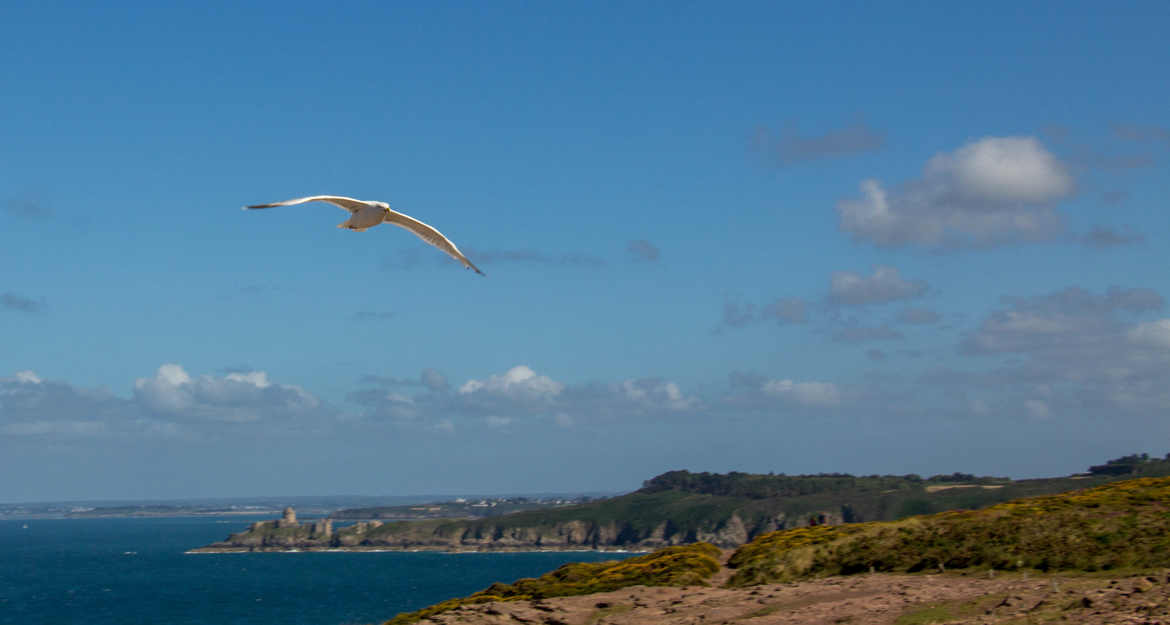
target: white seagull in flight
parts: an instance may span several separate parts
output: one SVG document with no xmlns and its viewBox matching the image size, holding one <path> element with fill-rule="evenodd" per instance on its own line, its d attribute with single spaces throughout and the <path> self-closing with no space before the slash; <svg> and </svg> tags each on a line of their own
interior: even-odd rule
<svg viewBox="0 0 1170 625">
<path fill-rule="evenodd" d="M 437 248 L 481 275 L 486 275 L 469 261 L 456 245 L 436 229 L 429 225 L 402 213 L 393 210 L 385 202 L 359 200 L 342 196 L 316 195 L 267 204 L 247 205 L 244 209 L 261 209 L 280 206 L 288 206 L 317 201 L 329 202 L 352 213 L 349 219 L 337 227 L 357 231 L 364 231 L 385 221 L 408 230 L 428 244 Z"/>
</svg>

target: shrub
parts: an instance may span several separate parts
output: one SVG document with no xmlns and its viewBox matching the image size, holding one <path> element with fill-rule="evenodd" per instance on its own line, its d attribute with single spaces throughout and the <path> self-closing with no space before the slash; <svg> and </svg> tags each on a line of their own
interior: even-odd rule
<svg viewBox="0 0 1170 625">
<path fill-rule="evenodd" d="M 797 529 L 768 533 L 740 548 L 728 563 L 737 570 L 728 585 L 741 586 L 825 575 L 848 574 L 871 570 L 913 572 L 922 570 L 985 567 L 1004 569 L 1029 568 L 1043 570 L 1098 570 L 1170 566 L 1170 478 L 1139 478 L 1066 494 L 1019 499 L 976 511 L 953 511 L 898 521 Z"/>
<path fill-rule="evenodd" d="M 658 586 L 702 585 L 718 570 L 719 549 L 707 543 L 697 543 L 689 545 L 665 548 L 646 555 L 623 560 L 588 563 L 570 563 L 537 578 L 522 579 L 510 584 L 498 583 L 465 598 L 452 599 L 415 612 L 400 614 L 384 625 L 404 625 L 466 605 L 494 601 L 515 601 L 590 594 L 615 590 L 635 585 Z"/>
</svg>

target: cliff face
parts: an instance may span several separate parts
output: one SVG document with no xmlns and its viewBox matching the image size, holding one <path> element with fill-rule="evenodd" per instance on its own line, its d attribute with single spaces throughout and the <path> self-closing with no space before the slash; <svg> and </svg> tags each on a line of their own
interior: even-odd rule
<svg viewBox="0 0 1170 625">
<path fill-rule="evenodd" d="M 486 520 L 466 521 L 382 522 L 377 521 L 361 522 L 334 531 L 329 520 L 291 527 L 273 521 L 256 523 L 248 530 L 194 551 L 260 551 L 342 549 L 436 550 L 441 551 L 518 551 L 541 550 L 652 550 L 667 546 L 706 542 L 725 548 L 737 547 L 764 533 L 794 526 L 783 516 L 764 519 L 749 526 L 735 513 L 711 527 L 681 530 L 668 520 L 653 526 L 640 527 L 628 522 L 599 522 L 575 520 L 545 525 L 513 526 Z M 840 513 L 822 513 L 821 518 L 840 520 Z"/>
</svg>

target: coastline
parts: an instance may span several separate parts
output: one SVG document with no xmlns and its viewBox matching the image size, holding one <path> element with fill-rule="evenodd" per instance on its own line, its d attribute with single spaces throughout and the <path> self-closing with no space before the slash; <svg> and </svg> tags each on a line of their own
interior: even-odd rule
<svg viewBox="0 0 1170 625">
<path fill-rule="evenodd" d="M 208 554 L 264 553 L 439 553 L 456 555 L 461 554 L 537 553 L 597 553 L 636 554 L 651 553 L 653 549 L 599 548 L 569 549 L 567 548 L 513 547 L 478 549 L 454 549 L 439 547 L 409 547 L 409 548 L 381 546 L 319 547 L 306 546 L 300 548 L 260 547 L 256 548 L 242 547 L 200 547 L 182 552 L 189 555 Z"/>
</svg>

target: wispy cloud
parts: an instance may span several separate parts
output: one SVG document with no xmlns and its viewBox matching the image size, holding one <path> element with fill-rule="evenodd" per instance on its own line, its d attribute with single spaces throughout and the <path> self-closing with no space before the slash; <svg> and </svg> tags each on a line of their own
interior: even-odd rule
<svg viewBox="0 0 1170 625">
<path fill-rule="evenodd" d="M 887 303 L 895 301 L 911 299 L 923 296 L 929 289 L 929 285 L 923 280 L 904 280 L 897 268 L 889 266 L 876 266 L 871 276 L 845 271 L 834 272 L 831 276 L 828 300 L 830 304 L 841 306 L 862 306 Z"/>
<path fill-rule="evenodd" d="M 1126 123 L 1117 123 L 1112 126 L 1113 134 L 1120 139 L 1137 142 L 1156 142 L 1163 143 L 1170 147 L 1170 128 L 1153 125 L 1134 124 Z"/>
<path fill-rule="evenodd" d="M 1157 138 L 1156 133 L 1157 128 L 1119 124 L 1112 126 L 1112 138 L 1128 141 L 1130 145 L 1120 145 L 1115 142 L 1076 139 L 1070 129 L 1065 129 L 1061 132 L 1046 132 L 1045 135 L 1059 148 L 1070 166 L 1078 170 L 1088 170 L 1119 171 L 1139 169 L 1153 166 L 1157 161 L 1154 154 L 1147 151 L 1137 152 L 1132 151 L 1132 144 L 1144 142 Z M 1155 131 L 1154 135 L 1149 134 L 1151 130 Z"/>
<path fill-rule="evenodd" d="M 797 380 L 789 378 L 773 378 L 753 373 L 734 371 L 729 376 L 729 391 L 723 403 L 738 410 L 749 409 L 771 412 L 784 406 L 808 409 L 820 409 L 833 408 L 843 403 L 846 393 L 838 384 L 829 381 L 811 380 Z"/>
<path fill-rule="evenodd" d="M 1097 248 L 1110 248 L 1141 243 L 1145 241 L 1145 236 L 1138 233 L 1123 233 L 1106 226 L 1096 226 L 1078 239 L 1086 246 Z"/>
<path fill-rule="evenodd" d="M 24 198 L 26 199 L 14 199 L 10 200 L 4 204 L 4 209 L 6 213 L 16 217 L 32 220 L 40 220 L 52 218 L 54 211 L 50 206 L 40 201 Z"/>
<path fill-rule="evenodd" d="M 627 252 L 632 260 L 636 261 L 647 262 L 657 261 L 660 256 L 660 250 L 654 245 L 646 240 L 635 240 L 629 242 L 627 246 Z"/>
<path fill-rule="evenodd" d="M 896 320 L 900 323 L 914 325 L 928 325 L 936 323 L 941 319 L 942 315 L 935 311 L 924 308 L 909 307 L 902 310 L 897 315 Z"/>
<path fill-rule="evenodd" d="M 371 374 L 363 375 L 358 382 L 363 385 L 372 385 L 385 388 L 418 386 L 428 388 L 434 391 L 445 391 L 450 387 L 445 375 L 432 368 L 426 368 L 421 371 L 419 376 L 412 378 L 403 378 Z"/>
<path fill-rule="evenodd" d="M 755 133 L 751 142 L 752 149 L 762 154 L 771 161 L 782 167 L 808 161 L 842 156 L 879 150 L 885 145 L 885 134 L 873 129 L 863 122 L 858 122 L 851 125 L 831 130 L 819 135 L 801 135 L 797 129 L 787 128 L 776 134 L 766 128 L 760 127 Z"/>
<path fill-rule="evenodd" d="M 12 292 L 0 293 L 0 309 L 17 312 L 32 314 L 37 314 L 47 312 L 47 304 L 43 298 L 36 299 Z"/>
<path fill-rule="evenodd" d="M 729 298 L 724 301 L 722 318 L 719 327 L 714 331 L 719 332 L 723 327 L 734 328 L 740 328 L 759 323 L 774 322 L 781 325 L 806 323 L 809 319 L 808 303 L 804 299 L 793 297 L 783 297 L 762 306 Z"/>
<path fill-rule="evenodd" d="M 943 371 L 932 373 L 926 381 L 996 397 L 1001 406 L 1013 406 L 1032 417 L 1093 413 L 1099 418 L 1116 418 L 1117 413 L 1156 414 L 1170 410 L 1170 319 L 1155 317 L 1166 307 L 1164 298 L 1152 289 L 1111 287 L 1102 293 L 1073 287 L 1037 296 L 1003 297 L 1003 307 L 988 314 L 960 343 L 961 352 L 971 357 L 999 360 L 1001 364 L 975 372 Z M 1044 401 L 1042 409 L 1028 401 Z"/>
</svg>

